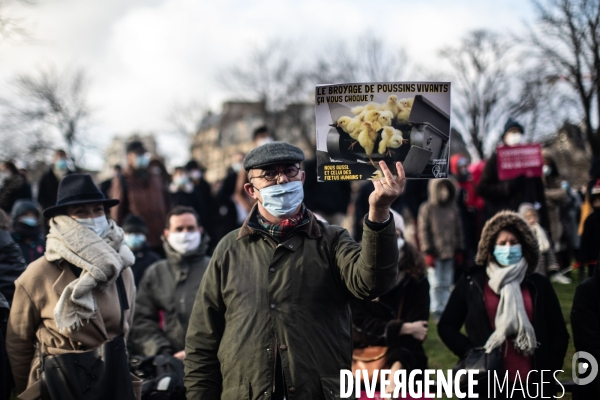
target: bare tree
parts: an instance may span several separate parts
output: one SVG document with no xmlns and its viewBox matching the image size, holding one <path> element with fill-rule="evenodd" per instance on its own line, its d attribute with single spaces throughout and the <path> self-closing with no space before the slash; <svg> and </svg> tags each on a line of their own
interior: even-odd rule
<svg viewBox="0 0 600 400">
<path fill-rule="evenodd" d="M 306 67 L 295 50 L 295 43 L 277 40 L 272 40 L 260 47 L 254 47 L 242 63 L 227 70 L 218 76 L 220 83 L 226 88 L 242 98 L 251 98 L 265 103 L 268 110 L 278 111 L 284 109 L 288 105 L 304 99 L 306 76 L 302 69 Z"/>
<path fill-rule="evenodd" d="M 409 75 L 411 67 L 404 48 L 392 48 L 382 39 L 374 35 L 370 32 L 366 32 L 358 37 L 356 41 L 352 43 L 341 41 L 332 46 L 319 57 L 310 78 L 318 83 L 357 82 L 383 82 L 398 81 Z"/>
<path fill-rule="evenodd" d="M 175 102 L 170 109 L 166 118 L 169 126 L 173 132 L 186 140 L 191 141 L 197 132 L 202 121 L 209 111 L 209 108 L 196 100 L 192 100 L 186 103 Z"/>
<path fill-rule="evenodd" d="M 510 111 L 508 107 L 508 95 L 510 91 L 509 68 L 510 64 L 509 55 L 511 48 L 507 41 L 495 33 L 488 30 L 476 30 L 468 33 L 462 40 L 458 47 L 449 47 L 442 50 L 439 54 L 449 62 L 454 72 L 453 89 L 453 124 L 480 158 L 484 158 L 484 152 L 485 142 L 489 134 L 495 130 L 499 124 L 503 123 Z"/>
<path fill-rule="evenodd" d="M 217 77 L 222 85 L 240 98 L 265 103 L 265 119 L 273 133 L 275 137 L 282 138 L 293 141 L 302 141 L 310 147 L 314 146 L 314 135 L 307 121 L 299 117 L 303 114 L 298 112 L 300 104 L 304 104 L 310 98 L 313 88 L 308 86 L 308 72 L 309 68 L 300 57 L 295 43 L 277 40 L 271 40 L 263 46 L 253 48 L 245 59 L 238 65 L 227 70 Z M 295 135 L 289 128 L 289 124 L 293 120 Z"/>
<path fill-rule="evenodd" d="M 87 76 L 82 69 L 72 70 L 66 70 L 60 74 L 54 67 L 48 67 L 35 74 L 26 74 L 18 75 L 12 82 L 15 92 L 13 101 L 4 100 L 4 111 L 2 117 L 2 126 L 4 131 L 18 132 L 25 137 L 29 137 L 41 139 L 39 151 L 47 148 L 49 144 L 54 142 L 53 137 L 59 136 L 65 143 L 75 164 L 81 158 L 76 156 L 76 147 L 86 146 L 82 139 L 85 123 L 89 118 L 91 112 L 86 99 L 88 82 Z"/>
<path fill-rule="evenodd" d="M 586 135 L 594 155 L 600 155 L 600 129 L 597 122 L 600 118 L 600 0 L 533 0 L 537 16 L 537 22 L 536 29 L 532 29 L 530 37 L 534 48 L 538 50 L 541 60 L 552 69 L 552 80 L 557 81 L 564 81 L 568 83 L 577 97 L 583 112 L 583 121 L 586 127 Z"/>
<path fill-rule="evenodd" d="M 573 119 L 573 117 L 581 113 L 576 100 L 563 82 L 557 81 L 546 65 L 538 62 L 533 62 L 518 73 L 514 80 L 514 91 L 517 95 L 508 107 L 511 115 L 519 119 L 527 128 L 526 135 L 534 141 L 541 141 L 556 133 L 565 122 Z M 527 57 L 524 53 L 522 60 Z M 525 52 L 530 51 L 528 48 Z"/>
</svg>

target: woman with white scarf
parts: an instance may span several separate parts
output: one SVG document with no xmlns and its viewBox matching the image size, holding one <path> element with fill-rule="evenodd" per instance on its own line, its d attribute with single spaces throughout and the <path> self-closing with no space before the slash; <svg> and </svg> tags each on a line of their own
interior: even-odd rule
<svg viewBox="0 0 600 400">
<path fill-rule="evenodd" d="M 554 396 L 553 372 L 562 369 L 568 343 L 568 334 L 558 299 L 551 284 L 547 278 L 535 272 L 539 258 L 539 245 L 534 233 L 524 219 L 516 213 L 509 211 L 502 211 L 489 220 L 483 230 L 475 261 L 476 267 L 467 270 L 457 284 L 438 325 L 439 337 L 458 358 L 465 356 L 471 349 L 483 347 L 487 353 L 500 351 L 504 371 L 498 374 L 501 382 L 507 375 L 509 392 L 504 391 L 502 395 L 508 398 L 541 398 L 541 389 L 544 396 Z M 523 384 L 524 394 L 521 390 L 511 393 L 514 384 L 520 380 Z M 540 370 L 551 370 L 541 377 Z M 466 336 L 460 331 L 464 324 Z M 483 393 L 487 394 L 487 388 L 480 388 Z"/>
<path fill-rule="evenodd" d="M 124 236 L 123 230 L 107 217 L 109 208 L 118 204 L 118 200 L 106 199 L 87 174 L 69 174 L 60 181 L 56 205 L 44 210 L 44 217 L 49 218 L 50 227 L 44 256 L 29 265 L 25 272 L 15 281 L 15 294 L 8 325 L 7 340 L 10 344 L 8 353 L 19 399 L 41 399 L 40 368 L 41 364 L 40 351 L 45 358 L 72 352 L 80 352 L 94 349 L 122 334 L 126 340 L 132 322 L 135 300 L 135 289 L 133 277 L 130 267 L 134 261 L 134 255 L 123 242 Z M 132 376 L 136 398 L 141 398 L 141 381 Z M 124 292 L 117 289 L 117 278 L 122 277 Z M 128 303 L 129 308 L 122 311 L 122 304 Z M 126 302 L 119 300 L 121 294 L 125 294 Z"/>
</svg>

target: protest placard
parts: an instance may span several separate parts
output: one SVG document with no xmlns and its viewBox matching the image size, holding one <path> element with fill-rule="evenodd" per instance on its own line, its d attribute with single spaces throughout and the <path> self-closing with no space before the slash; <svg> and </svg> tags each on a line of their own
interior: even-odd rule
<svg viewBox="0 0 600 400">
<path fill-rule="evenodd" d="M 316 86 L 316 138 L 318 158 L 317 173 L 318 181 L 360 180 L 381 178 L 382 174 L 378 163 L 382 160 L 395 172 L 395 162 L 402 161 L 407 178 L 444 178 L 448 176 L 450 137 L 450 119 L 451 99 L 449 82 L 395 82 L 391 83 L 351 83 Z"/>
<path fill-rule="evenodd" d="M 530 144 L 511 146 L 501 146 L 497 148 L 498 170 L 498 180 L 510 180 L 522 175 L 526 177 L 541 177 L 542 173 L 543 161 L 541 149 L 541 145 L 538 143 L 534 144 Z"/>
</svg>

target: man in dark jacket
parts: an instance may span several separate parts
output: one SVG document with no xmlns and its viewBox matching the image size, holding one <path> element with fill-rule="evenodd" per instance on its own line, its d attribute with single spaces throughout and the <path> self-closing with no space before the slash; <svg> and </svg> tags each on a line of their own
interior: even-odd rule
<svg viewBox="0 0 600 400">
<path fill-rule="evenodd" d="M 147 244 L 146 239 L 148 232 L 147 227 L 143 219 L 133 215 L 129 215 L 125 220 L 122 227 L 124 231 L 124 243 L 131 249 L 135 256 L 135 263 L 131 267 L 134 277 L 134 281 L 137 288 L 147 268 L 160 259 L 159 255 L 152 251 Z"/>
<path fill-rule="evenodd" d="M 42 228 L 40 222 L 40 212 L 37 204 L 30 200 L 20 199 L 14 205 L 11 214 L 13 230 L 12 236 L 14 240 L 19 246 L 27 265 L 41 257 L 45 251 L 45 238 L 42 232 Z"/>
<path fill-rule="evenodd" d="M 163 244 L 167 258 L 151 265 L 145 273 L 138 288 L 133 325 L 130 336 L 130 340 L 136 350 L 145 356 L 153 356 L 160 353 L 168 353 L 181 360 L 185 359 L 185 337 L 194 301 L 201 280 L 210 260 L 206 255 L 209 241 L 207 237 L 202 235 L 203 231 L 196 213 L 192 207 L 178 206 L 171 210 L 167 216 L 167 224 L 164 231 Z"/>
<path fill-rule="evenodd" d="M 518 211 L 519 204 L 530 203 L 539 208 L 540 224 L 547 232 L 551 233 L 543 182 L 542 177 L 526 177 L 522 175 L 513 179 L 501 181 L 498 177 L 498 165 L 497 154 L 495 151 L 486 163 L 479 183 L 476 190 L 478 195 L 485 199 L 485 219 L 488 220 L 498 212 L 504 210 Z M 523 127 L 516 121 L 510 118 L 505 125 L 501 145 L 514 146 L 523 143 Z"/>
<path fill-rule="evenodd" d="M 193 203 L 177 203 L 173 202 L 173 205 L 185 205 L 193 207 L 199 216 L 208 235 L 212 238 L 217 237 L 216 226 L 216 204 L 211 192 L 211 187 L 204 177 L 204 172 L 202 167 L 194 160 L 190 160 L 185 166 L 184 171 L 188 176 L 193 188 L 192 195 Z M 211 242 L 208 252 L 212 253 L 216 244 Z"/>
<path fill-rule="evenodd" d="M 338 397 L 340 388 L 340 369 L 351 366 L 351 318 L 349 299 L 375 298 L 388 290 L 396 283 L 398 252 L 394 220 L 390 213 L 390 204 L 402 193 L 405 181 L 403 167 L 397 162 L 398 177 L 394 178 L 384 162 L 379 163 L 386 178 L 373 182 L 375 190 L 370 197 L 370 210 L 365 222 L 362 247 L 341 227 L 321 222 L 302 204 L 304 175 L 299 166 L 304 159 L 303 150 L 284 142 L 270 142 L 253 150 L 244 158 L 244 167 L 250 179 L 243 189 L 257 202 L 242 227 L 224 237 L 218 245 L 198 291 L 186 338 L 186 395 L 191 399 L 216 399 L 229 400 L 269 398 L 274 399 L 294 398 L 315 400 Z"/>
<path fill-rule="evenodd" d="M 63 150 L 59 149 L 55 151 L 52 165 L 40 180 L 38 188 L 38 196 L 37 200 L 43 210 L 55 205 L 57 198 L 58 188 L 60 180 L 66 175 L 72 172 L 69 168 L 66 152 Z"/>
</svg>

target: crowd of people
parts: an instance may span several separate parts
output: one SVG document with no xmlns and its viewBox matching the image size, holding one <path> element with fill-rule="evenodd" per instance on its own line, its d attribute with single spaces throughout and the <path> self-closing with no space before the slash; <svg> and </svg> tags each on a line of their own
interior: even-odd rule
<svg viewBox="0 0 600 400">
<path fill-rule="evenodd" d="M 511 383 L 535 370 L 561 370 L 570 338 L 553 284 L 570 285 L 576 270 L 582 283 L 576 290 L 571 316 L 575 347 L 600 359 L 600 274 L 593 274 L 600 254 L 600 160 L 593 161 L 587 186 L 572 189 L 549 154 L 544 153 L 542 176 L 499 180 L 496 151 L 485 161 L 471 163 L 465 154 L 451 156 L 449 179 L 406 180 L 400 162 L 393 171 L 381 162 L 384 179 L 352 185 L 348 182 L 317 183 L 317 158 L 306 160 L 301 148 L 273 140 L 266 126 L 254 131 L 254 151 L 234 154 L 225 178 L 212 187 L 204 178 L 205 168 L 195 159 L 169 173 L 160 160 L 152 159 L 141 142 L 132 140 L 125 149 L 127 165 L 114 167 L 114 176 L 96 185 L 91 176 L 73 169 L 64 150 L 56 150 L 51 167 L 35 184 L 9 160 L 0 165 L 0 399 L 8 399 L 12 391 L 19 399 L 94 398 L 141 399 L 162 391 L 174 399 L 332 398 L 340 389 L 340 368 L 423 370 L 429 363 L 423 346 L 432 321 L 442 341 L 462 361 L 481 353 L 494 354 Z M 522 144 L 524 128 L 509 118 L 498 147 Z M 599 379 L 573 393 L 583 399 L 600 396 Z M 558 388 L 547 382 L 544 393 L 553 395 Z"/>
</svg>

